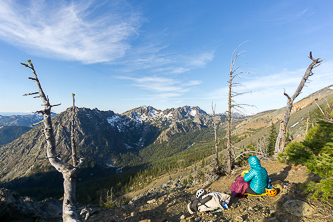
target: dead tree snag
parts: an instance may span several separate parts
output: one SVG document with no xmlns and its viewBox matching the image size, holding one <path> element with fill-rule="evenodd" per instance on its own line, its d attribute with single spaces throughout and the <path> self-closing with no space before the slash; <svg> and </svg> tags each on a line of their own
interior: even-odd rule
<svg viewBox="0 0 333 222">
<path fill-rule="evenodd" d="M 291 97 L 285 92 L 284 91 L 284 95 L 288 98 L 287 103 L 285 110 L 285 113 L 281 120 L 279 131 L 275 146 L 275 149 L 274 154 L 279 153 L 284 151 L 285 144 L 286 140 L 287 125 L 289 121 L 291 112 L 295 98 L 300 94 L 305 84 L 309 77 L 313 75 L 312 70 L 312 69 L 318 67 L 321 63 L 323 61 L 321 58 L 315 59 L 312 57 L 312 53 L 311 51 L 309 57 L 312 61 L 308 67 L 302 79 L 293 96 Z"/>
<path fill-rule="evenodd" d="M 47 145 L 46 149 L 47 153 L 47 157 L 51 165 L 58 171 L 63 174 L 64 182 L 63 184 L 64 188 L 63 211 L 62 218 L 63 216 L 63 221 L 67 222 L 78 221 L 77 216 L 75 204 L 76 200 L 76 177 L 79 166 L 83 163 L 83 158 L 77 159 L 76 158 L 75 146 L 72 142 L 73 158 L 73 165 L 63 162 L 59 157 L 56 151 L 55 138 L 51 118 L 51 108 L 58 105 L 51 105 L 48 98 L 45 94 L 43 90 L 31 60 L 27 60 L 29 64 L 21 63 L 24 66 L 32 70 L 34 77 L 28 77 L 32 80 L 37 84 L 38 92 L 26 94 L 24 95 L 32 95 L 39 94 L 34 98 L 41 98 L 44 105 L 44 109 L 36 112 L 43 115 L 44 130 L 43 130 L 45 137 Z M 71 137 L 74 142 L 74 126 L 72 125 L 72 133 Z M 73 96 L 73 112 L 75 112 L 74 95 Z M 75 114 L 73 113 L 73 119 Z M 71 121 L 74 123 L 74 120 Z"/>
</svg>

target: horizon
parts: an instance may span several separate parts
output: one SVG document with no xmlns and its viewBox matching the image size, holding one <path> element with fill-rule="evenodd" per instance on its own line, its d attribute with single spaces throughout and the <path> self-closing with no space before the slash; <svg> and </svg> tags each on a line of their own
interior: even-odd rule
<svg viewBox="0 0 333 222">
<path fill-rule="evenodd" d="M 159 109 L 159 108 L 148 105 L 140 105 L 142 106 L 134 107 L 121 113 L 114 112 L 113 110 L 102 110 L 97 107 L 91 108 L 93 107 L 80 107 L 76 106 L 79 108 L 87 108 L 92 110 L 96 109 L 103 112 L 111 111 L 115 113 L 115 114 L 122 115 L 127 112 L 131 110 L 146 107 L 151 107 L 155 109 L 160 111 L 164 111 L 168 109 L 177 108 L 181 108 L 189 105 L 185 105 L 180 107 L 169 107 L 165 109 Z M 21 115 L 42 115 L 35 112 L 0 112 L 0 116 L 4 116 Z M 238 114 L 245 116 L 249 116 L 258 114 L 263 112 L 272 111 L 285 108 L 287 106 L 285 106 L 275 109 L 269 109 L 265 110 L 255 113 L 243 113 L 236 111 L 234 111 L 231 113 Z M 304 99 L 309 96 L 304 96 L 306 97 L 299 98 L 299 97 L 295 100 L 293 104 L 294 104 Z M 317 92 L 326 88 L 332 89 L 332 87 L 333 85 L 328 85 L 330 86 L 327 86 L 322 89 L 316 91 L 310 94 L 311 95 Z M 199 107 L 199 109 L 203 110 L 204 111 L 209 115 L 213 115 L 213 113 L 207 112 L 200 107 L 199 106 L 188 106 L 191 107 Z M 70 107 L 67 108 L 67 109 L 58 113 L 52 111 L 52 113 L 56 114 L 57 115 L 65 111 Z M 216 113 L 216 115 L 223 115 L 227 112 L 219 112 L 221 113 Z"/>
<path fill-rule="evenodd" d="M 253 105 L 257 107 L 245 107 L 245 114 L 254 114 L 274 109 L 285 107 L 287 100 L 284 91 L 290 95 L 294 93 L 311 61 L 308 57 L 311 50 L 314 58 L 324 59 L 321 65 L 313 70 L 313 74 L 295 102 L 317 91 L 333 84 L 333 44 L 332 1 L 325 0 L 319 4 L 313 1 L 284 0 L 276 2 L 258 1 L 254 3 L 239 0 L 230 2 L 218 1 L 161 1 L 145 0 L 137 2 L 132 0 L 101 1 L 37 1 L 16 1 L 4 0 L 0 6 L 0 64 L 2 65 L 0 95 L 0 113 L 32 113 L 40 109 L 42 101 L 21 95 L 37 91 L 35 83 L 27 78 L 32 75 L 31 70 L 19 65 L 30 59 L 34 65 L 45 94 L 49 96 L 51 104 L 62 104 L 51 109 L 58 114 L 72 106 L 72 93 L 76 94 L 76 106 L 96 108 L 121 114 L 134 108 L 148 105 L 160 110 L 187 106 L 198 106 L 207 113 L 212 113 L 211 108 L 212 103 L 216 104 L 216 113 L 223 113 L 227 110 L 228 82 L 231 56 L 233 51 L 242 43 L 236 54 L 244 51 L 235 64 L 241 67 L 240 71 L 245 73 L 235 80 L 243 86 L 235 89 L 238 93 L 250 92 L 234 98 L 237 103 Z"/>
<path fill-rule="evenodd" d="M 27 113 L 21 112 L 0 112 L 0 116 L 11 116 L 16 115 L 14 116 L 25 115 L 41 115 L 43 114 L 39 114 L 32 112 L 25 112 Z M 126 111 L 122 113 L 117 113 L 111 110 L 99 110 L 96 106 L 95 108 L 83 107 L 77 107 L 80 108 L 86 108 L 92 110 L 96 109 L 102 112 L 106 112 L 111 111 L 115 113 L 116 114 L 121 115 L 131 110 L 144 107 L 151 107 L 153 106 L 139 106 Z M 226 113 L 216 113 L 216 115 L 223 115 Z M 165 111 L 154 107 L 153 107 L 153 108 L 160 111 Z M 63 112 L 65 111 L 63 111 L 59 113 L 57 113 L 51 112 L 57 115 Z M 232 113 L 240 114 L 244 115 L 241 113 L 237 112 L 233 112 Z M 208 115 L 212 115 L 212 113 L 208 113 L 205 111 Z M 190 106 L 191 108 L 194 107 L 199 107 L 197 106 Z M 174 108 L 183 108 L 181 107 L 171 107 Z M 172 108 L 168 108 L 164 110 L 171 109 Z M 262 112 L 269 111 L 270 110 L 266 110 Z M 254 114 L 248 114 L 251 115 L 256 115 Z M 202 110 L 200 107 L 198 108 Z"/>
</svg>

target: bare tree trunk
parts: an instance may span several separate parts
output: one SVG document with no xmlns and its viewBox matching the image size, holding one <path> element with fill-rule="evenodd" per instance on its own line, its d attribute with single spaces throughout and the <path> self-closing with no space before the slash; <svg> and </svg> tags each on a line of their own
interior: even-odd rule
<svg viewBox="0 0 333 222">
<path fill-rule="evenodd" d="M 63 208 L 63 221 L 70 222 L 74 221 L 78 221 L 77 219 L 76 206 L 75 208 L 76 199 L 76 172 L 73 173 L 75 173 L 73 176 L 70 171 L 68 172 L 63 172 L 64 184 L 63 182 L 64 187 L 64 191 Z"/>
<path fill-rule="evenodd" d="M 216 153 L 215 162 L 215 167 L 214 169 L 215 173 L 219 172 L 219 167 L 220 169 L 219 164 L 218 155 L 218 151 L 217 134 L 217 126 L 215 116 L 215 109 L 213 105 L 213 102 L 212 104 L 213 120 L 214 135 L 215 139 L 215 155 Z"/>
<path fill-rule="evenodd" d="M 218 155 L 218 148 L 217 139 L 217 135 L 216 128 L 214 133 L 215 139 L 215 146 L 216 158 L 216 162 L 215 160 L 216 164 L 216 168 L 218 168 L 219 164 Z"/>
<path fill-rule="evenodd" d="M 56 152 L 55 138 L 52 125 L 51 116 L 51 108 L 57 105 L 50 105 L 48 97 L 44 93 L 40 83 L 33 65 L 29 59 L 28 61 L 29 65 L 21 62 L 21 64 L 31 69 L 35 77 L 29 77 L 29 79 L 34 80 L 37 85 L 39 91 L 35 93 L 25 94 L 28 95 L 40 94 L 36 97 L 40 97 L 44 105 L 44 109 L 36 112 L 43 114 L 44 120 L 43 119 L 44 127 L 44 134 L 46 139 L 47 147 L 47 157 L 51 165 L 58 171 L 62 173 L 64 180 L 64 188 L 63 211 L 63 221 L 67 222 L 78 221 L 76 212 L 75 203 L 76 181 L 76 176 L 78 167 L 82 164 L 82 159 L 79 160 L 79 164 L 74 166 L 70 164 L 62 162 L 59 156 Z"/>
<path fill-rule="evenodd" d="M 74 93 L 72 94 L 73 100 L 72 114 L 71 129 L 71 140 L 72 156 L 72 160 L 73 166 L 76 166 L 78 163 L 76 148 L 74 136 L 75 132 L 74 133 L 75 126 L 74 128 L 75 122 L 75 117 L 76 113 L 75 106 L 75 95 Z"/>
<path fill-rule="evenodd" d="M 312 69 L 320 65 L 320 64 L 323 60 L 322 61 L 319 57 L 318 59 L 314 59 L 312 56 L 312 52 L 310 52 L 310 56 L 309 56 L 312 61 L 310 65 L 308 67 L 300 83 L 293 96 L 291 98 L 285 91 L 284 94 L 288 99 L 287 104 L 285 109 L 285 113 L 282 119 L 281 120 L 279 132 L 276 142 L 275 149 L 275 153 L 279 153 L 284 151 L 285 144 L 286 138 L 286 133 L 287 125 L 289 121 L 292 107 L 295 99 L 301 92 L 305 84 L 308 79 L 308 77 L 312 75 Z"/>
<path fill-rule="evenodd" d="M 227 119 L 228 123 L 227 128 L 227 156 L 226 171 L 229 175 L 231 172 L 231 135 L 231 117 L 232 99 L 231 95 L 232 91 L 232 70 L 230 71 L 229 82 L 229 88 L 228 105 L 228 112 Z"/>
<path fill-rule="evenodd" d="M 231 58 L 229 77 L 229 84 L 228 101 L 228 105 L 227 124 L 228 122 L 227 131 L 227 152 L 226 169 L 226 173 L 229 174 L 231 173 L 232 163 L 231 154 L 232 156 L 232 150 L 233 148 L 231 142 L 231 133 L 232 113 L 232 109 L 242 108 L 242 105 L 247 105 L 245 104 L 236 104 L 233 99 L 233 98 L 237 96 L 245 93 L 238 93 L 234 91 L 233 92 L 233 88 L 239 84 L 234 82 L 234 79 L 241 74 L 246 72 L 238 72 L 238 69 L 245 65 L 246 64 L 243 64 L 237 67 L 235 67 L 236 62 L 238 57 L 242 55 L 243 51 L 242 51 L 235 56 L 234 55 L 236 51 L 241 45 L 245 43 L 246 42 L 242 42 L 233 52 Z"/>
<path fill-rule="evenodd" d="M 324 117 L 325 115 L 325 114 L 323 110 L 316 101 L 317 99 L 314 100 L 314 101 L 318 108 L 321 112 Z"/>
</svg>

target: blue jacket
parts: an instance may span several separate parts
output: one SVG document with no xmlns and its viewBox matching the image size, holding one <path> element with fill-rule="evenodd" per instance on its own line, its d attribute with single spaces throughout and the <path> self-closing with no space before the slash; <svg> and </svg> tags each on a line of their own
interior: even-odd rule
<svg viewBox="0 0 333 222">
<path fill-rule="evenodd" d="M 261 167 L 260 160 L 255 156 L 251 156 L 249 159 L 249 164 L 252 169 L 249 172 L 244 175 L 244 181 L 249 182 L 250 182 L 250 188 L 255 192 L 259 194 L 265 193 L 265 189 L 268 185 L 268 176 L 267 172 L 265 168 Z"/>
</svg>

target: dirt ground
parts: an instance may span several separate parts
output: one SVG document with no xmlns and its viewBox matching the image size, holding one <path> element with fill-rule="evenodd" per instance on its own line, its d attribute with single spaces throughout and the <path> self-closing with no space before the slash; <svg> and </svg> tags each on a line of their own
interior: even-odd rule
<svg viewBox="0 0 333 222">
<path fill-rule="evenodd" d="M 88 221 L 95 221 L 118 222 L 122 221 L 135 222 L 154 222 L 179 221 L 183 222 L 190 221 L 202 222 L 221 221 L 271 221 L 275 222 L 282 221 L 286 222 L 303 221 L 333 221 L 332 210 L 319 201 L 314 200 L 302 192 L 300 185 L 308 181 L 316 180 L 315 176 L 307 171 L 306 167 L 302 166 L 290 166 L 286 164 L 271 160 L 261 161 L 262 166 L 266 168 L 273 185 L 279 189 L 278 195 L 273 197 L 267 196 L 257 197 L 237 198 L 231 199 L 228 209 L 221 212 L 213 213 L 206 213 L 195 215 L 190 215 L 187 209 L 187 205 L 195 196 L 196 189 L 205 188 L 209 193 L 214 191 L 231 194 L 229 188 L 234 180 L 244 170 L 250 170 L 249 166 L 240 167 L 235 169 L 232 175 L 220 177 L 211 184 L 201 185 L 190 187 L 183 186 L 179 188 L 174 188 L 170 192 L 162 193 L 155 193 L 148 196 L 144 196 L 140 199 L 126 206 L 107 209 L 101 209 L 95 212 Z M 313 213 L 307 216 L 296 216 L 287 212 L 283 205 L 287 200 L 300 200 L 309 204 Z M 169 179 L 162 177 L 157 181 L 153 182 L 150 186 L 142 190 L 141 193 L 165 183 Z M 140 194 L 140 192 L 131 193 L 131 196 Z"/>
</svg>

